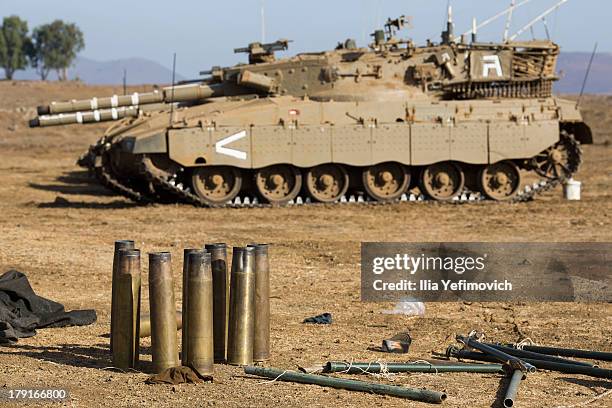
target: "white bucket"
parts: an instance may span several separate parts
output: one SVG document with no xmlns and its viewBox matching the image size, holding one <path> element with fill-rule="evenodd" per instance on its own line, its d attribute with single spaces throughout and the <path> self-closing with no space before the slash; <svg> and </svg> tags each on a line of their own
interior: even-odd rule
<svg viewBox="0 0 612 408">
<path fill-rule="evenodd" d="M 564 199 L 572 201 L 577 201 L 581 200 L 581 182 L 573 179 L 568 179 L 564 184 Z"/>
</svg>

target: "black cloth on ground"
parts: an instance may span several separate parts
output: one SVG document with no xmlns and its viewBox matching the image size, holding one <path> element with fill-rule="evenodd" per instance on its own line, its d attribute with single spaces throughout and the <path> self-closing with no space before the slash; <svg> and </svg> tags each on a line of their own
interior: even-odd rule
<svg viewBox="0 0 612 408">
<path fill-rule="evenodd" d="M 0 344 L 16 342 L 18 338 L 35 336 L 37 329 L 54 327 L 79 326 L 92 324 L 97 318 L 95 310 L 78 310 L 66 312 L 62 304 L 37 296 L 30 285 L 26 275 L 16 270 L 9 270 L 0 277 Z"/>
</svg>

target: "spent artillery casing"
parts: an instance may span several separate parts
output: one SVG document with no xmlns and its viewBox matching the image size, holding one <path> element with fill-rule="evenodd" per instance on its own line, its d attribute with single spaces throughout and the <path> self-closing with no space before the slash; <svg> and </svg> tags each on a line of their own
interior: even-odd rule
<svg viewBox="0 0 612 408">
<path fill-rule="evenodd" d="M 433 403 L 441 403 L 447 398 L 445 393 L 424 389 L 418 389 L 401 386 L 381 384 L 349 379 L 330 377 L 322 375 L 301 373 L 287 370 L 248 366 L 244 368 L 246 374 L 249 374 L 272 379 L 276 381 L 296 382 L 306 384 L 313 384 L 321 386 L 372 393 L 382 395 L 387 395 L 419 401 Z"/>
<path fill-rule="evenodd" d="M 225 363 L 227 356 L 228 326 L 230 298 L 230 276 L 227 270 L 227 247 L 225 243 L 205 244 L 205 249 L 211 256 L 213 288 L 213 322 L 214 328 L 213 332 L 214 338 L 214 360 L 218 363 Z"/>
<path fill-rule="evenodd" d="M 142 314 L 140 317 L 140 331 L 139 333 L 141 338 L 150 337 L 151 333 L 151 323 L 150 314 Z M 176 325 L 177 331 L 181 329 L 183 324 L 182 313 L 181 311 L 176 311 Z"/>
<path fill-rule="evenodd" d="M 116 305 L 115 326 L 111 334 L 111 344 L 113 344 L 112 356 L 113 366 L 122 369 L 134 368 L 138 365 L 139 353 L 139 345 L 141 282 L 140 261 L 140 251 L 132 249 L 120 249 L 118 256 L 118 270 L 115 280 Z"/>
<path fill-rule="evenodd" d="M 187 295 L 188 303 L 188 310 L 186 324 L 186 341 L 187 351 L 183 350 L 183 365 L 193 368 L 200 376 L 212 376 L 214 360 L 213 331 L 213 289 L 211 265 L 211 254 L 203 252 L 192 252 L 188 254 L 188 290 Z"/>
<path fill-rule="evenodd" d="M 254 269 L 255 275 L 255 322 L 253 348 L 253 360 L 257 362 L 265 361 L 270 358 L 270 288 L 269 253 L 267 244 L 256 244 L 248 246 L 255 248 L 255 265 Z"/>
<path fill-rule="evenodd" d="M 253 353 L 255 297 L 255 276 L 254 272 L 255 252 L 254 248 L 248 248 L 234 247 L 232 259 L 229 324 L 228 333 L 227 363 L 234 365 L 248 365 L 253 363 Z"/>
<path fill-rule="evenodd" d="M 114 330 L 117 302 L 116 298 L 117 294 L 116 289 L 117 279 L 119 264 L 119 251 L 123 249 L 134 249 L 135 244 L 133 240 L 116 240 L 114 246 L 114 254 L 112 270 L 111 307 L 111 327 L 110 331 L 111 335 L 110 339 L 110 349 L 112 353 L 113 347 L 113 336 L 112 334 Z"/>
<path fill-rule="evenodd" d="M 525 379 L 525 374 L 519 370 L 515 370 L 513 373 L 505 395 L 504 400 L 504 408 L 510 408 L 514 406 L 514 401 L 518 392 L 518 388 L 522 380 Z"/>
<path fill-rule="evenodd" d="M 155 373 L 159 373 L 168 368 L 179 366 L 176 327 L 176 311 L 170 253 L 163 252 L 149 254 L 149 295 L 151 319 L 151 336 L 153 368 Z"/>
<path fill-rule="evenodd" d="M 187 317 L 188 313 L 188 282 L 189 256 L 192 253 L 202 252 L 200 251 L 202 250 L 190 248 L 192 249 L 184 249 L 183 258 L 182 283 L 182 306 L 183 328 L 181 334 L 181 357 L 183 365 L 185 365 L 185 357 L 188 348 L 186 335 L 187 331 L 188 319 Z"/>
</svg>

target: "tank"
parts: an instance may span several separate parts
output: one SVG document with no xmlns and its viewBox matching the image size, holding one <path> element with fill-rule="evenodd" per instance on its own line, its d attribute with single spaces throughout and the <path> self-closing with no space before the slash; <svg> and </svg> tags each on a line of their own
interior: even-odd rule
<svg viewBox="0 0 612 408">
<path fill-rule="evenodd" d="M 246 205 L 284 205 L 293 203 L 390 202 L 401 200 L 424 200 L 447 201 L 468 200 L 525 201 L 573 176 L 581 162 L 581 144 L 592 143 L 591 129 L 585 124 L 576 103 L 552 96 L 559 46 L 550 41 L 480 43 L 475 36 L 455 38 L 451 19 L 439 42 L 419 46 L 396 35 L 405 23 L 405 18 L 389 19 L 384 28 L 372 34 L 373 41 L 367 48 L 358 48 L 354 40 L 343 41 L 331 50 L 278 58 L 275 52 L 287 50 L 290 41 L 282 40 L 269 44 L 253 43 L 234 52 L 248 54 L 248 63 L 203 72 L 203 79 L 166 87 L 147 93 L 53 103 L 38 108 L 38 116 L 29 123 L 34 127 L 116 121 L 78 163 L 90 169 L 102 184 L 137 202 L 185 202 L 207 207 Z M 531 173 L 540 181 L 526 185 L 522 179 Z"/>
</svg>

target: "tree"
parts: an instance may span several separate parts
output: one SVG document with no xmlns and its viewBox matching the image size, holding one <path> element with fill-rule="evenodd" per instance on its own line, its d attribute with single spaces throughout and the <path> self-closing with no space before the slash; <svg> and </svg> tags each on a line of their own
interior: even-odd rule
<svg viewBox="0 0 612 408">
<path fill-rule="evenodd" d="M 0 26 L 0 67 L 4 68 L 6 79 L 12 80 L 15 71 L 25 69 L 27 62 L 27 54 L 31 44 L 28 35 L 28 27 L 27 22 L 23 21 L 17 15 L 3 18 L 2 26 Z"/>
<path fill-rule="evenodd" d="M 79 28 L 73 23 L 66 23 L 60 20 L 55 20 L 54 22 L 36 27 L 33 32 L 30 59 L 32 65 L 37 71 L 44 81 L 51 70 L 56 70 L 60 80 L 67 80 L 67 70 L 73 63 L 77 55 L 84 47 L 84 39 L 83 34 Z"/>
</svg>

